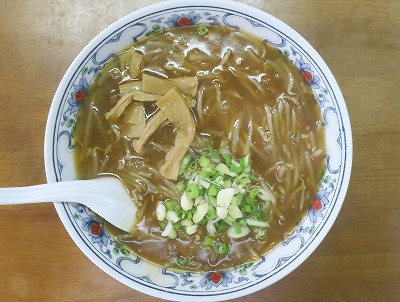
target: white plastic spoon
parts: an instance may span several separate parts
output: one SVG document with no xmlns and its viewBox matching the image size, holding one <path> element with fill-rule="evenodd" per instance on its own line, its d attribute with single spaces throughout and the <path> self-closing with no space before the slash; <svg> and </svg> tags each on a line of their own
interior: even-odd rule
<svg viewBox="0 0 400 302">
<path fill-rule="evenodd" d="M 102 177 L 97 179 L 87 180 L 66 181 L 25 187 L 5 188 L 0 188 L 0 205 L 9 205 L 48 202 L 69 202 L 80 203 L 86 206 L 106 220 L 123 231 L 130 232 L 136 224 L 136 215 L 137 209 L 130 196 L 127 190 L 123 185 L 121 181 L 114 177 Z"/>
</svg>

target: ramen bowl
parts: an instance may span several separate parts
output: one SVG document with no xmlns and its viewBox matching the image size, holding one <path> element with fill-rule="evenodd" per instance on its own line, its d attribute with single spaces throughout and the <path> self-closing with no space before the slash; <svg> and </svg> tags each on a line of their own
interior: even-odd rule
<svg viewBox="0 0 400 302">
<path fill-rule="evenodd" d="M 215 301 L 236 298 L 263 289 L 287 275 L 307 259 L 322 241 L 333 224 L 343 203 L 349 182 L 352 162 L 352 142 L 350 122 L 345 103 L 336 80 L 323 60 L 307 41 L 291 28 L 272 16 L 260 10 L 233 1 L 201 1 L 197 0 L 177 1 L 172 0 L 150 6 L 134 12 L 117 21 L 98 34 L 78 55 L 66 72 L 57 90 L 52 103 L 47 124 L 45 138 L 45 165 L 48 182 L 72 180 L 77 178 L 73 157 L 74 147 L 74 132 L 77 116 L 90 85 L 104 65 L 118 53 L 132 43 L 167 28 L 187 26 L 199 24 L 223 25 L 250 33 L 279 49 L 297 68 L 314 93 L 320 109 L 326 133 L 327 152 L 326 163 L 319 188 L 304 218 L 284 241 L 256 261 L 222 271 L 198 272 L 179 271 L 155 265 L 137 256 L 116 241 L 103 226 L 91 210 L 79 204 L 69 203 L 55 204 L 59 217 L 72 238 L 84 254 L 106 273 L 131 288 L 156 297 L 179 301 Z"/>
</svg>

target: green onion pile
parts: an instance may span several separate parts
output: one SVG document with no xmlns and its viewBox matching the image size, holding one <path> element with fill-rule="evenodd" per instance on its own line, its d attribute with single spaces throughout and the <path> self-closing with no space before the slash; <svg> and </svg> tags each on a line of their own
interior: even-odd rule
<svg viewBox="0 0 400 302">
<path fill-rule="evenodd" d="M 182 236 L 202 235 L 203 246 L 210 248 L 219 255 L 225 255 L 229 253 L 229 246 L 219 241 L 216 236 L 224 232 L 231 238 L 235 239 L 253 234 L 255 239 L 262 239 L 266 236 L 269 225 L 268 208 L 275 203 L 275 196 L 268 186 L 261 187 L 251 168 L 249 154 L 238 160 L 233 158 L 228 149 L 224 148 L 220 152 L 212 148 L 210 143 L 208 151 L 197 158 L 193 158 L 188 153 L 182 161 L 176 187 L 182 194 L 180 200 L 170 199 L 158 203 L 156 209 L 156 216 L 163 231 L 162 236 L 172 239 Z"/>
</svg>

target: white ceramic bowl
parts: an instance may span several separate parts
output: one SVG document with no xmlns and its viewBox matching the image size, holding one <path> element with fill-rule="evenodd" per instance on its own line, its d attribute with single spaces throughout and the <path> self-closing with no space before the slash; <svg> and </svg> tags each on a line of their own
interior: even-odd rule
<svg viewBox="0 0 400 302">
<path fill-rule="evenodd" d="M 214 301 L 236 298 L 257 291 L 270 285 L 288 274 L 305 261 L 321 242 L 333 224 L 343 203 L 349 182 L 352 160 L 352 139 L 349 118 L 343 97 L 335 79 L 324 61 L 306 40 L 284 23 L 262 11 L 236 2 L 226 1 L 191 0 L 177 1 L 171 0 L 136 11 L 115 22 L 100 33 L 80 52 L 65 74 L 54 96 L 47 123 L 45 139 L 45 163 L 48 182 L 76 179 L 72 155 L 74 147 L 72 138 L 76 117 L 89 85 L 99 71 L 110 58 L 129 44 L 143 37 L 147 34 L 165 28 L 203 23 L 214 24 L 222 24 L 249 32 L 280 49 L 297 66 L 316 94 L 324 120 L 327 136 L 327 168 L 308 214 L 299 224 L 288 239 L 256 262 L 220 272 L 199 273 L 179 272 L 153 265 L 130 253 L 118 244 L 114 240 L 93 216 L 90 210 L 81 205 L 65 203 L 55 205 L 61 220 L 70 235 L 82 251 L 99 267 L 114 278 L 132 288 L 153 296 L 171 300 L 194 301 Z"/>
</svg>

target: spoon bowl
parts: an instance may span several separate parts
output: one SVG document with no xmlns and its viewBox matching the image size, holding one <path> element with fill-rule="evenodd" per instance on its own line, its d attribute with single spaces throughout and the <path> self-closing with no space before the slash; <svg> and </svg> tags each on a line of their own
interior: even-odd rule
<svg viewBox="0 0 400 302">
<path fill-rule="evenodd" d="M 137 209 L 127 190 L 124 186 L 121 181 L 114 177 L 107 176 L 89 180 L 83 180 L 65 181 L 25 187 L 5 188 L 0 188 L 0 205 L 9 205 L 48 202 L 69 202 L 80 203 L 86 206 L 116 227 L 126 232 L 131 232 L 137 221 L 136 215 Z"/>
</svg>

